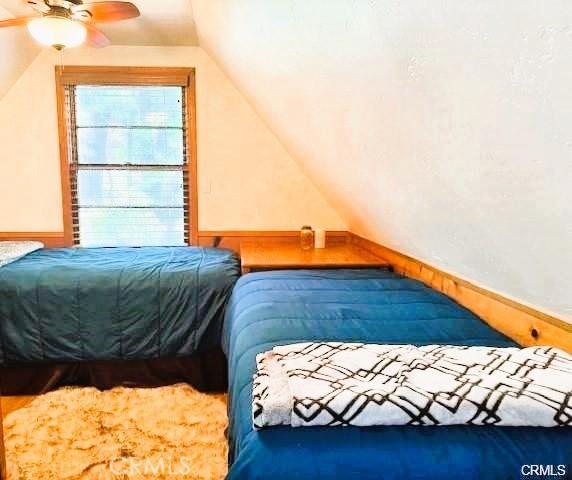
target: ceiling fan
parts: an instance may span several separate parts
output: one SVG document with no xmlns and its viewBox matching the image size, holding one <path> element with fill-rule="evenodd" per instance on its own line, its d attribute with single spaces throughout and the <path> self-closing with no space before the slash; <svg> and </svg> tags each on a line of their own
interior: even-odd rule
<svg viewBox="0 0 572 480">
<path fill-rule="evenodd" d="M 53 47 L 57 50 L 81 45 L 85 40 L 90 46 L 99 47 L 105 47 L 110 43 L 105 35 L 95 27 L 93 23 L 113 22 L 138 17 L 140 13 L 137 7 L 130 2 L 114 1 L 104 1 L 84 4 L 82 0 L 22 0 L 41 15 L 21 17 L 0 21 L 0 28 L 6 27 L 27 25 L 29 32 L 36 40 L 42 44 Z"/>
</svg>

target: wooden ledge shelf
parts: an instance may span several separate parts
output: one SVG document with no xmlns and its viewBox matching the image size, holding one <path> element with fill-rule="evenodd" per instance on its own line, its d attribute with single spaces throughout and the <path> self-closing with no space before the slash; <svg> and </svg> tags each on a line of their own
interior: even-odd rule
<svg viewBox="0 0 572 480">
<path fill-rule="evenodd" d="M 388 262 L 366 250 L 351 244 L 332 245 L 322 249 L 302 250 L 298 244 L 286 243 L 243 242 L 240 246 L 240 251 L 243 274 L 256 270 L 327 268 L 362 268 L 385 267 L 389 266 Z"/>
</svg>

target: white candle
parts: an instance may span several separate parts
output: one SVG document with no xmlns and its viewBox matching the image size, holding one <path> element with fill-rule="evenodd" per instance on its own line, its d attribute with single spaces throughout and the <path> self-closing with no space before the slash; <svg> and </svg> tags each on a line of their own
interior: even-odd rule
<svg viewBox="0 0 572 480">
<path fill-rule="evenodd" d="M 326 238 L 326 233 L 325 231 L 320 229 L 316 229 L 315 232 L 315 248 L 325 248 Z"/>
</svg>

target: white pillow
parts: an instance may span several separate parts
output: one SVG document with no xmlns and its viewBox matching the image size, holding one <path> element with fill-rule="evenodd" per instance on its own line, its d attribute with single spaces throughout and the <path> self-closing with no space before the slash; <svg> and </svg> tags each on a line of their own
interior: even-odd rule
<svg viewBox="0 0 572 480">
<path fill-rule="evenodd" d="M 0 241 L 0 267 L 17 260 L 32 252 L 44 247 L 43 243 L 35 241 Z"/>
</svg>

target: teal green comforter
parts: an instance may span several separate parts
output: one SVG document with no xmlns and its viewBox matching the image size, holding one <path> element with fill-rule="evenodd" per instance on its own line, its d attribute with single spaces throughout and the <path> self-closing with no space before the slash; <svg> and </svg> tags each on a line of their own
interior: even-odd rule
<svg viewBox="0 0 572 480">
<path fill-rule="evenodd" d="M 0 268 L 0 363 L 4 365 L 34 362 L 61 362 L 130 359 L 147 359 L 188 355 L 218 346 L 225 305 L 239 273 L 238 261 L 234 254 L 225 250 L 190 247 L 145 247 L 141 248 L 51 249 L 39 250 Z"/>
</svg>

